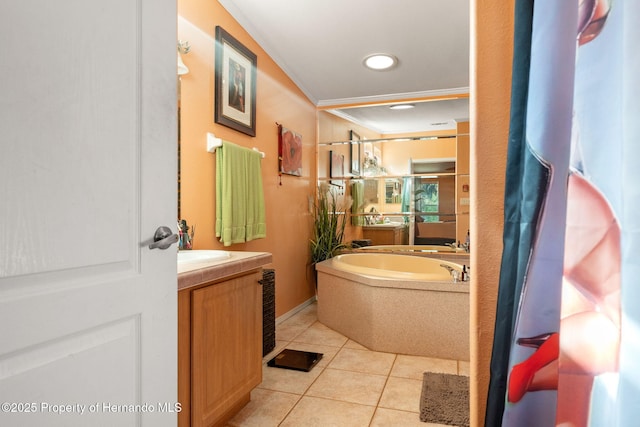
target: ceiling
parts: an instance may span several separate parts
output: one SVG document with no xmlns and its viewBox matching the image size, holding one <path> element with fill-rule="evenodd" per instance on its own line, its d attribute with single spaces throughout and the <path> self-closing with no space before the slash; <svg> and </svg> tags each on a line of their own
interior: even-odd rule
<svg viewBox="0 0 640 427">
<path fill-rule="evenodd" d="M 377 104 L 401 100 L 434 98 L 469 93 L 469 0 L 253 0 L 219 0 L 225 9 L 234 17 L 311 100 L 318 107 L 337 107 L 331 111 L 383 134 L 448 129 L 455 129 L 455 121 L 468 119 L 468 96 L 456 99 L 421 102 L 412 101 L 416 108 L 409 110 L 390 110 L 387 105 L 381 105 L 353 108 L 340 108 L 340 106 L 367 103 Z M 389 71 L 374 71 L 366 69 L 362 64 L 365 57 L 374 53 L 389 53 L 398 57 L 398 65 Z"/>
</svg>

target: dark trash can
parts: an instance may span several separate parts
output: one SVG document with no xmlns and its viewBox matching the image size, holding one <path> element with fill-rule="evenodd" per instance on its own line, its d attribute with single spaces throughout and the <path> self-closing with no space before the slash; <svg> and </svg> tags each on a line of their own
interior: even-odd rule
<svg viewBox="0 0 640 427">
<path fill-rule="evenodd" d="M 275 270 L 271 269 L 263 269 L 263 278 L 259 281 L 262 285 L 263 295 L 263 357 L 275 349 Z"/>
</svg>

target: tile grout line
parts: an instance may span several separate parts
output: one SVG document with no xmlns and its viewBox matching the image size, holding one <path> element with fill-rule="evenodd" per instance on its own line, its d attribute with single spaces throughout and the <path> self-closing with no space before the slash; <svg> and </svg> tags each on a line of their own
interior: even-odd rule
<svg viewBox="0 0 640 427">
<path fill-rule="evenodd" d="M 287 418 L 293 411 L 307 394 L 309 390 L 322 374 L 329 365 L 330 361 L 326 364 L 328 365 L 323 366 L 321 372 L 316 377 L 309 385 L 300 396 L 296 402 L 287 413 L 284 417 L 278 424 L 278 426 L 285 422 Z M 297 335 L 290 341 L 289 341 L 288 345 L 290 345 L 294 342 L 295 338 L 299 336 L 307 330 L 314 324 L 319 321 L 317 320 L 314 322 Z M 348 338 L 338 349 L 334 357 L 342 350 L 348 341 Z M 323 344 L 316 344 L 319 345 L 325 345 Z"/>
<path fill-rule="evenodd" d="M 357 372 L 367 374 L 368 372 L 355 371 L 348 369 L 333 368 L 330 366 L 342 351 L 353 348 L 348 346 L 350 338 L 342 336 L 347 339 L 339 345 L 328 345 L 324 343 L 314 342 L 306 342 L 296 341 L 299 337 L 318 323 L 320 325 L 326 326 L 319 321 L 316 314 L 315 320 L 309 319 L 306 307 L 303 313 L 302 310 L 286 320 L 287 324 L 291 319 L 295 325 L 301 327 L 299 331 L 289 339 L 281 340 L 282 345 L 280 351 L 291 346 L 297 346 L 301 345 L 330 347 L 336 350 L 331 359 L 327 361 L 326 365 L 320 366 L 320 371 L 300 394 L 288 392 L 297 398 L 291 407 L 277 423 L 278 427 L 284 425 L 289 416 L 291 416 L 295 409 L 300 407 L 303 397 L 308 397 L 327 401 L 355 403 L 340 398 L 336 398 L 319 396 L 312 396 L 308 394 L 311 388 L 317 383 L 318 379 L 326 373 L 327 368 L 339 371 L 350 372 Z M 366 406 L 374 409 L 367 425 L 371 427 L 379 409 L 390 409 L 401 412 L 413 414 L 417 412 L 402 409 L 388 408 L 384 408 L 380 406 L 381 401 L 386 389 L 389 385 L 391 377 L 413 379 L 409 377 L 393 375 L 394 366 L 399 362 L 399 353 L 388 353 L 393 355 L 391 366 L 386 374 L 375 374 L 385 377 L 384 384 L 375 404 L 371 405 L 359 403 L 358 405 Z M 463 369 L 462 362 L 456 359 L 455 372 L 460 376 Z M 276 354 L 275 350 L 263 359 L 265 366 L 269 356 Z M 296 324 L 295 320 L 297 317 L 304 320 L 301 324 Z M 308 320 L 313 320 L 309 325 Z M 326 337 L 331 341 L 330 336 Z M 266 367 L 270 369 L 274 368 Z"/>
<path fill-rule="evenodd" d="M 301 393 L 298 398 L 294 404 L 287 412 L 282 419 L 278 422 L 278 426 L 280 426 L 287 418 L 293 410 L 299 403 L 304 395 L 304 393 Z M 293 339 L 288 341 L 287 344 L 285 344 L 284 348 L 286 349 L 293 341 L 294 337 Z M 303 331 L 299 333 L 303 333 L 305 331 Z M 297 334 L 296 336 L 300 335 L 301 334 Z M 294 316 L 290 317 L 293 318 Z"/>
<path fill-rule="evenodd" d="M 376 403 L 375 408 L 370 421 L 369 423 L 369 427 L 371 426 L 375 417 L 376 413 L 378 410 L 380 403 L 381 400 L 385 390 L 389 382 L 393 368 L 397 360 L 399 354 L 393 353 L 394 355 L 393 361 L 390 368 L 388 373 L 387 374 L 384 385 Z"/>
</svg>

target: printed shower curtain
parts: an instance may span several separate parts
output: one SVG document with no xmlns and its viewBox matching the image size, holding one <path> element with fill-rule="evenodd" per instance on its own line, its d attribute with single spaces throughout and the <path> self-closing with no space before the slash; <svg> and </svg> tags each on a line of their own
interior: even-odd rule
<svg viewBox="0 0 640 427">
<path fill-rule="evenodd" d="M 511 120 L 506 183 L 504 245 L 485 426 L 632 426 L 640 419 L 640 368 L 632 366 L 640 356 L 640 210 L 640 169 L 636 164 L 640 156 L 640 50 L 637 46 L 640 34 L 640 3 L 636 0 L 537 0 L 516 0 L 516 9 Z"/>
</svg>

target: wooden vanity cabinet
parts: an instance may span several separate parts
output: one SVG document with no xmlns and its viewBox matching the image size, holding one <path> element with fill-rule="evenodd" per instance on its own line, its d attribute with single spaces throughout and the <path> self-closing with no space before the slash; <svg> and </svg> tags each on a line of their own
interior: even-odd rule
<svg viewBox="0 0 640 427">
<path fill-rule="evenodd" d="M 405 226 L 363 226 L 363 238 L 371 240 L 371 245 L 404 245 L 408 244 L 408 228 Z"/>
<path fill-rule="evenodd" d="M 182 427 L 215 426 L 223 425 L 250 400 L 250 393 L 262 380 L 262 289 L 259 281 L 262 277 L 262 268 L 245 273 L 178 291 L 178 398 L 182 405 L 177 424 Z"/>
</svg>

